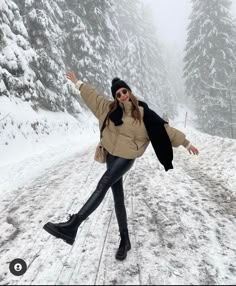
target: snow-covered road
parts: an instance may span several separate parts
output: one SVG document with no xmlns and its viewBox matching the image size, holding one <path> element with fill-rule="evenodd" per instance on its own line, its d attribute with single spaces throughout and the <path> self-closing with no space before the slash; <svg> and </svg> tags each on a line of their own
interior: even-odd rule
<svg viewBox="0 0 236 286">
<path fill-rule="evenodd" d="M 115 253 L 119 243 L 119 237 L 111 191 L 107 195 L 97 210 L 80 226 L 75 243 L 72 247 L 46 233 L 42 228 L 47 221 L 66 221 L 66 214 L 77 212 L 94 190 L 99 179 L 105 170 L 105 166 L 93 161 L 94 145 L 85 152 L 77 152 L 48 168 L 35 179 L 26 184 L 3 195 L 0 204 L 1 215 L 0 250 L 0 284 L 43 285 L 67 284 L 88 285 L 96 284 L 145 285 L 171 284 L 236 285 L 236 179 L 234 174 L 236 167 L 236 140 L 224 139 L 210 136 L 189 130 L 189 136 L 201 153 L 198 157 L 191 155 L 183 148 L 174 149 L 174 170 L 166 172 L 158 162 L 150 145 L 143 157 L 136 160 L 134 165 L 124 178 L 127 211 L 132 249 L 128 254 L 127 259 L 121 262 L 115 260 Z M 28 266 L 26 273 L 18 278 L 9 272 L 9 262 L 16 258 L 23 258 Z"/>
</svg>

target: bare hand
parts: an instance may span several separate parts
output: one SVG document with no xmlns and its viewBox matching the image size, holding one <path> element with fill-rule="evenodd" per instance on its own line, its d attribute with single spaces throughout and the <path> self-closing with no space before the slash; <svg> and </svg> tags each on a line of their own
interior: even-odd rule
<svg viewBox="0 0 236 286">
<path fill-rule="evenodd" d="M 192 145 L 188 148 L 189 153 L 191 154 L 198 155 L 199 153 L 198 149 Z"/>
<path fill-rule="evenodd" d="M 73 82 L 75 84 L 78 80 L 74 72 L 68 72 L 67 74 L 67 78 Z"/>
</svg>

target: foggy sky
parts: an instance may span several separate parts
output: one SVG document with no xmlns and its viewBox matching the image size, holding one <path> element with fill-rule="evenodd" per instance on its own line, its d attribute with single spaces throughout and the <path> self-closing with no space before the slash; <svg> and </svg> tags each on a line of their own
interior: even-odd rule
<svg viewBox="0 0 236 286">
<path fill-rule="evenodd" d="M 157 27 L 158 33 L 160 36 L 160 40 L 167 44 L 173 44 L 177 43 L 182 46 L 185 42 L 187 35 L 186 29 L 189 22 L 188 18 L 191 12 L 191 0 L 143 0 L 144 3 L 150 7 L 154 17 L 155 23 Z M 236 18 L 236 1 L 234 0 L 232 7 L 232 13 Z"/>
</svg>

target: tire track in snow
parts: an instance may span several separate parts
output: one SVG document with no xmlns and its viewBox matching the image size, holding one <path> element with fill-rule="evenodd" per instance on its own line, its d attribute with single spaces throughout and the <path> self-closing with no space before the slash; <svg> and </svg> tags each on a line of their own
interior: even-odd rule
<svg viewBox="0 0 236 286">
<path fill-rule="evenodd" d="M 216 179 L 218 178 L 213 178 L 198 168 L 191 168 L 191 171 L 185 170 L 190 177 L 195 181 L 199 183 L 202 187 L 208 191 L 205 194 L 208 200 L 214 202 L 218 205 L 219 209 L 224 209 L 221 213 L 222 216 L 226 215 L 228 219 L 232 220 L 235 218 L 236 214 L 236 195 L 235 191 L 230 190 L 226 185 L 225 187 L 225 182 L 222 178 Z M 233 216 L 230 218 L 231 214 Z"/>
<path fill-rule="evenodd" d="M 145 156 L 138 169 L 135 186 L 139 193 L 134 192 L 135 203 L 134 210 L 136 221 L 137 246 L 139 250 L 141 260 L 140 264 L 143 284 L 183 284 L 187 282 L 195 284 L 205 284 L 232 283 L 235 279 L 235 261 L 232 257 L 236 257 L 234 242 L 236 238 L 235 219 L 231 212 L 230 219 L 226 219 L 227 212 L 222 213 L 222 200 L 216 204 L 214 197 L 208 195 L 207 185 L 213 183 L 208 177 L 204 183 L 201 177 L 200 183 L 190 176 L 188 176 L 188 171 L 182 168 L 188 164 L 183 163 L 178 163 L 177 168 L 168 172 L 162 171 L 152 158 L 152 154 L 149 152 L 149 156 Z M 179 162 L 185 158 L 181 156 L 182 149 L 180 155 Z M 210 216 L 209 212 L 215 214 Z M 218 195 L 216 198 L 223 197 Z"/>
<path fill-rule="evenodd" d="M 47 271 L 47 265 L 51 264 L 54 268 L 58 267 L 56 270 L 58 274 L 59 272 L 58 277 L 54 277 L 54 275 L 49 275 L 46 282 L 55 284 L 55 281 L 58 281 L 58 283 L 62 283 L 60 278 L 64 272 L 63 270 L 66 269 L 68 273 L 71 268 L 69 260 L 74 251 L 78 255 L 77 261 L 72 268 L 73 270 L 70 276 L 67 272 L 67 277 L 68 281 L 70 281 L 73 272 L 78 264 L 81 266 L 83 262 L 83 258 L 84 256 L 83 252 L 88 237 L 90 233 L 91 226 L 94 221 L 89 218 L 83 222 L 78 230 L 77 239 L 72 247 L 66 244 L 60 240 L 58 240 L 58 247 L 56 247 L 52 254 L 53 258 L 48 259 L 48 257 L 44 262 L 44 268 L 40 270 L 36 276 L 33 281 L 37 283 L 45 283 L 45 278 L 40 273 Z M 81 175 L 85 177 L 84 182 L 79 188 L 84 188 L 86 185 L 85 191 L 81 195 L 83 198 L 84 203 L 87 200 L 83 197 L 88 197 L 90 192 L 90 188 L 95 188 L 94 176 L 96 177 L 100 176 L 103 171 L 100 169 L 94 169 L 94 163 L 93 163 L 87 176 Z M 77 207 L 75 208 L 75 204 L 78 203 L 78 200 L 74 200 L 75 197 L 72 193 L 68 196 L 73 199 L 72 203 L 70 206 L 70 210 L 75 209 L 74 212 L 77 212 L 79 208 Z M 59 248 L 60 255 L 60 259 L 58 259 L 58 249 Z M 80 202 L 81 207 L 84 204 Z M 103 204 L 101 210 L 101 212 L 103 208 Z M 70 250 L 68 252 L 68 246 Z M 65 282 L 65 284 L 69 283 L 69 282 Z M 90 179 L 90 181 L 87 180 Z M 62 247 L 59 246 L 62 245 Z"/>
<path fill-rule="evenodd" d="M 56 204 L 55 195 L 48 190 L 52 189 L 52 191 L 56 190 L 54 183 L 54 179 L 50 177 L 50 172 L 45 176 L 37 178 L 35 182 L 36 186 L 39 184 L 43 186 L 45 185 L 45 191 L 47 194 L 45 197 L 48 202 L 42 206 L 43 202 L 40 203 L 37 197 L 37 191 L 32 197 L 31 192 L 35 189 L 33 184 L 29 189 L 26 188 L 25 192 L 20 196 L 20 200 L 15 201 L 16 206 L 12 207 L 10 214 L 10 217 L 19 216 L 20 214 L 21 221 L 17 223 L 20 225 L 26 223 L 28 230 L 26 230 L 23 226 L 20 232 L 21 235 L 13 241 L 6 242 L 6 245 L 11 245 L 6 249 L 5 247 L 4 257 L 12 257 L 12 260 L 16 255 L 16 249 L 19 248 L 20 250 L 18 256 L 23 258 L 26 257 L 27 264 L 31 265 L 30 261 L 34 261 L 36 256 L 40 253 L 43 248 L 47 247 L 47 243 L 50 239 L 49 234 L 45 240 L 45 232 L 40 224 L 40 221 L 35 222 L 36 216 L 40 217 L 41 221 L 49 219 L 54 210 L 59 208 L 62 204 L 66 190 L 65 188 L 61 193 L 60 187 L 58 190 L 59 195 L 56 194 L 57 197 L 62 197 Z M 71 164 L 73 165 L 74 160 L 76 165 L 78 160 L 73 158 L 72 160 L 68 160 L 69 162 L 65 171 L 65 163 L 64 161 L 56 167 L 52 167 L 53 169 L 52 173 L 54 175 L 66 172 L 70 173 Z M 91 157 L 93 155 L 91 154 L 81 156 L 83 157 L 85 156 L 85 160 L 81 159 L 84 163 L 85 168 L 81 169 L 86 175 L 87 167 L 86 169 L 87 156 Z M 36 238 L 32 244 L 31 238 L 29 235 L 29 233 L 35 230 L 36 232 Z M 25 254 L 22 253 L 22 244 L 25 244 L 26 248 Z M 27 208 L 27 211 L 23 208 L 24 204 L 30 204 L 30 207 Z M 30 216 L 30 220 L 31 224 L 29 222 L 28 213 L 33 211 L 33 215 Z M 37 252 L 34 251 L 34 247 L 39 243 L 41 247 L 37 247 Z M 21 214 L 13 212 L 17 210 L 22 208 Z M 61 176 L 61 182 L 65 181 L 65 176 Z M 27 198 L 27 191 L 29 197 L 28 201 L 24 198 Z M 22 278 L 30 271 L 30 266 L 27 272 Z M 5 259 L 2 264 L 6 264 L 6 258 Z M 57 181 L 57 186 L 61 185 Z M 40 193 L 41 189 L 38 189 L 38 193 Z M 33 252 L 33 256 L 31 259 L 32 254 Z M 82 185 L 86 182 L 84 181 Z M 55 213 L 52 215 L 55 216 Z M 39 208 L 37 207 L 39 204 Z"/>
<path fill-rule="evenodd" d="M 100 234 L 98 229 L 106 230 L 108 222 L 109 214 L 109 209 L 106 209 L 110 202 L 110 197 L 106 196 L 101 204 L 89 218 L 89 222 L 90 222 L 85 231 L 81 230 L 80 234 L 78 234 L 79 237 L 82 233 L 81 239 L 78 239 L 76 246 L 77 250 L 76 255 L 77 257 L 74 262 L 68 255 L 68 260 L 72 266 L 72 268 L 70 271 L 70 277 L 66 280 L 69 282 L 66 282 L 63 276 L 66 271 L 68 276 L 68 269 L 64 268 L 61 273 L 59 282 L 64 284 L 68 283 L 73 285 L 78 284 L 82 284 L 87 283 L 91 284 L 94 280 L 96 276 L 97 270 L 97 260 L 98 264 L 103 251 L 105 233 Z M 91 263 L 91 258 L 93 261 L 93 263 L 90 267 L 89 272 L 87 264 L 88 262 L 88 258 L 90 256 L 89 262 Z M 82 238 L 82 243 L 80 242 Z M 91 257 L 95 257 L 93 259 Z"/>
<path fill-rule="evenodd" d="M 219 168 L 217 173 L 215 172 L 213 176 L 210 176 L 202 170 L 202 166 L 207 170 L 207 165 L 212 163 L 202 157 L 198 167 L 195 162 L 187 159 L 185 155 L 179 158 L 179 171 L 185 176 L 179 180 L 184 183 L 189 190 L 189 194 L 187 194 L 186 199 L 181 201 L 183 211 L 188 213 L 192 220 L 191 226 L 195 225 L 195 241 L 192 245 L 200 255 L 196 271 L 199 272 L 199 283 L 212 284 L 225 284 L 232 283 L 231 281 L 235 280 L 236 268 L 236 264 L 232 257 L 236 257 L 236 248 L 232 241 L 236 240 L 235 213 L 235 193 L 227 187 L 227 182 L 223 176 Z M 186 230 L 186 234 L 194 230 L 188 223 L 187 228 L 184 222 L 183 226 Z M 177 157 L 182 153 L 178 152 Z"/>
<path fill-rule="evenodd" d="M 233 242 L 236 238 L 236 197 L 235 190 L 231 190 L 227 185 L 227 181 L 222 176 L 221 172 L 217 172 L 214 176 L 209 176 L 207 173 L 203 172 L 201 167 L 190 167 L 191 169 L 187 171 L 185 163 L 182 167 L 193 182 L 199 185 L 198 193 L 201 198 L 202 209 L 205 213 L 205 221 L 206 225 L 214 224 L 214 228 L 209 226 L 207 229 L 215 234 L 210 237 L 204 234 L 202 236 L 205 240 L 205 242 L 211 241 L 218 245 L 218 257 L 225 262 L 221 267 L 221 269 L 215 269 L 216 274 L 214 276 L 207 270 L 216 268 L 215 261 L 203 258 L 202 264 L 200 265 L 203 269 L 207 280 L 210 283 L 223 283 L 228 284 L 232 278 L 236 279 L 236 264 L 235 259 L 230 259 L 230 257 L 236 257 L 236 248 Z M 215 276 L 219 277 L 219 281 L 215 280 Z M 225 275 L 223 275 L 222 270 L 224 270 Z M 200 220 L 204 223 L 204 219 Z"/>
<path fill-rule="evenodd" d="M 156 250 L 153 251 L 158 245 L 156 237 L 159 236 L 156 234 L 158 230 L 156 225 L 157 221 L 156 219 L 151 221 L 147 223 L 147 219 L 150 214 L 150 210 L 145 202 L 147 201 L 152 201 L 152 197 L 147 197 L 147 191 L 153 187 L 150 183 L 153 179 L 155 175 L 155 170 L 158 174 L 160 167 L 154 160 L 150 166 L 149 160 L 154 156 L 149 151 L 145 157 L 139 159 L 139 162 L 137 170 L 133 177 L 132 192 L 132 214 L 133 228 L 136 252 L 137 258 L 137 262 L 139 274 L 139 285 L 153 284 L 155 285 L 160 284 L 161 279 L 152 279 L 156 271 L 156 265 L 155 261 L 156 255 Z"/>
<path fill-rule="evenodd" d="M 132 226 L 134 241 L 134 247 L 136 254 L 136 272 L 138 273 L 138 277 L 139 285 L 143 285 L 142 281 L 142 277 L 141 273 L 140 264 L 141 263 L 137 241 L 137 237 L 134 222 L 135 222 L 134 213 L 134 203 L 135 197 L 134 193 L 135 181 L 135 172 L 133 172 L 131 178 L 130 182 L 131 192 L 131 214 Z M 137 168 L 138 160 L 136 162 L 135 170 L 137 173 Z"/>
</svg>

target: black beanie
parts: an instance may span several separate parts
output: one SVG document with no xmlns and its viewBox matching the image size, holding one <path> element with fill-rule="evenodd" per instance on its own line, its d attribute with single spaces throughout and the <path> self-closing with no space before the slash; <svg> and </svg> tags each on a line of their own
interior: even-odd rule
<svg viewBox="0 0 236 286">
<path fill-rule="evenodd" d="M 115 98 L 116 93 L 118 89 L 122 88 L 126 88 L 127 89 L 131 92 L 131 88 L 122 80 L 118 78 L 114 78 L 112 81 L 111 91 L 112 93 L 113 98 Z"/>
</svg>

